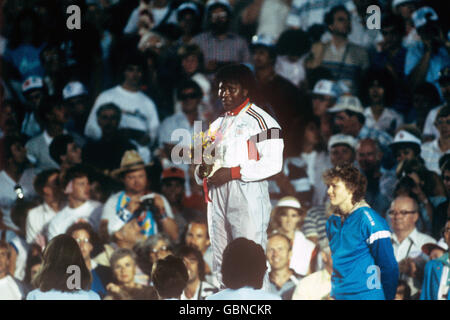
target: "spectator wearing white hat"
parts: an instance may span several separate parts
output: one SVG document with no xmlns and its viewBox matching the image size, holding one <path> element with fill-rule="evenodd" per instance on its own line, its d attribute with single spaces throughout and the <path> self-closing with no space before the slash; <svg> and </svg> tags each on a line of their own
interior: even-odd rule
<svg viewBox="0 0 450 320">
<path fill-rule="evenodd" d="M 328 150 L 330 158 L 331 163 L 334 167 L 336 166 L 340 166 L 344 164 L 352 164 L 355 162 L 356 156 L 355 152 L 357 144 L 357 140 L 352 137 L 353 136 L 341 134 L 337 134 L 332 136 L 331 136 L 328 142 Z"/>
<path fill-rule="evenodd" d="M 268 235 L 275 233 L 280 233 L 286 236 L 291 241 L 292 249 L 292 255 L 290 261 L 289 267 L 299 275 L 304 276 L 310 273 L 311 269 L 314 265 L 316 254 L 316 245 L 311 241 L 307 239 L 301 231 L 305 215 L 305 213 L 299 201 L 294 197 L 287 196 L 279 200 L 276 206 L 272 211 L 269 226 L 267 230 Z"/>
<path fill-rule="evenodd" d="M 69 130 L 76 132 L 80 135 L 84 135 L 84 127 L 88 118 L 91 105 L 90 104 L 88 92 L 84 85 L 78 81 L 72 81 L 67 83 L 62 92 L 64 104 L 67 106 L 69 113 L 69 120 L 65 127 Z"/>
<path fill-rule="evenodd" d="M 450 244 L 450 219 L 448 219 L 444 229 L 444 235 L 445 245 L 441 240 L 438 244 L 439 249 L 446 249 L 444 254 L 438 258 L 435 259 L 428 262 L 425 267 L 424 279 L 420 299 L 423 300 L 450 300 L 449 290 L 450 268 L 450 264 L 448 247 Z"/>
<path fill-rule="evenodd" d="M 333 107 L 327 111 L 334 114 L 334 123 L 338 132 L 346 135 L 350 135 L 357 140 L 360 140 L 366 138 L 370 138 L 378 141 L 384 150 L 392 142 L 392 137 L 385 132 L 372 128 L 367 127 L 365 124 L 364 110 L 359 99 L 355 96 L 341 96 L 334 107 Z"/>
<path fill-rule="evenodd" d="M 329 113 L 327 112 L 336 102 L 340 96 L 341 92 L 339 85 L 334 81 L 325 79 L 321 79 L 315 84 L 312 93 L 311 91 L 312 99 L 312 111 L 315 116 L 319 117 L 320 121 L 320 133 L 326 143 L 332 134 L 331 118 Z"/>
<path fill-rule="evenodd" d="M 439 19 L 437 13 L 430 7 L 423 7 L 413 13 L 412 18 L 416 29 L 421 39 L 421 41 L 408 48 L 405 64 L 405 74 L 408 78 L 409 84 L 413 90 L 419 84 L 425 81 L 433 83 L 440 91 L 438 82 L 439 74 L 442 68 L 450 64 L 450 57 L 445 45 L 445 38 L 442 30 L 438 22 Z"/>
<path fill-rule="evenodd" d="M 26 106 L 26 110 L 22 124 L 21 131 L 22 133 L 31 138 L 37 135 L 42 132 L 42 121 L 38 115 L 38 110 L 47 93 L 46 92 L 45 86 L 42 78 L 38 76 L 29 76 L 22 84 L 22 93 L 25 98 L 27 102 Z"/>
<path fill-rule="evenodd" d="M 437 243 L 427 243 L 422 246 L 422 252 L 426 254 L 430 259 L 431 260 L 438 259 L 448 251 L 448 245 L 445 240 L 445 238 L 441 238 Z M 445 233 L 445 224 L 442 233 L 446 234 Z"/>
<path fill-rule="evenodd" d="M 420 137 L 420 133 L 416 127 L 409 125 L 405 125 L 399 129 L 395 135 L 393 142 L 388 146 L 392 149 L 393 154 L 397 161 L 398 164 L 405 160 L 409 160 L 420 157 L 421 149 L 422 142 Z"/>
</svg>

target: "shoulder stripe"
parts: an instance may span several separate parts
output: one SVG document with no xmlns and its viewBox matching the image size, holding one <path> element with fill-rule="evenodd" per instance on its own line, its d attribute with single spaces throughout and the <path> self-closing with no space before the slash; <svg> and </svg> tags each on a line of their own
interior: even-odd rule
<svg viewBox="0 0 450 320">
<path fill-rule="evenodd" d="M 251 107 L 246 111 L 250 114 L 252 114 L 258 118 L 262 123 L 263 129 L 266 130 L 267 130 L 267 125 L 263 117 L 252 108 Z"/>
<path fill-rule="evenodd" d="M 258 118 L 252 114 L 247 111 L 248 114 L 256 120 L 258 124 L 260 129 L 263 130 L 264 130 L 262 126 L 262 124 Z"/>
<path fill-rule="evenodd" d="M 374 233 L 370 235 L 370 237 L 366 240 L 367 244 L 371 245 L 374 242 L 380 239 L 386 238 L 390 238 L 391 236 L 391 232 L 386 230 L 382 230 L 384 231 L 379 231 Z"/>
</svg>

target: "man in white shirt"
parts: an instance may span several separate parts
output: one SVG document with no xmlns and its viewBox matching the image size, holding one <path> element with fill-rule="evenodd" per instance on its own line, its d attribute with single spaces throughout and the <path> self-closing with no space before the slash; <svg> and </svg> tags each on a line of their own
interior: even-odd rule
<svg viewBox="0 0 450 320">
<path fill-rule="evenodd" d="M 53 237 L 66 232 L 67 228 L 76 222 L 81 221 L 89 222 L 95 230 L 98 230 L 102 209 L 102 204 L 97 201 L 90 200 L 90 184 L 87 171 L 83 166 L 78 165 L 69 169 L 66 174 L 62 187 L 62 188 L 67 196 L 68 204 L 50 221 L 48 229 L 48 240 L 50 241 Z"/>
<path fill-rule="evenodd" d="M 136 53 L 127 56 L 123 65 L 123 81 L 118 85 L 101 93 L 97 98 L 88 118 L 85 129 L 85 135 L 90 138 L 97 140 L 101 138 L 102 132 L 97 121 L 97 111 L 99 107 L 107 103 L 114 103 L 121 109 L 122 113 L 119 128 L 128 131 L 130 138 L 137 141 L 141 147 L 145 147 L 155 142 L 160 121 L 155 104 L 150 98 L 140 91 L 140 87 L 144 62 L 143 58 L 140 54 Z"/>
<path fill-rule="evenodd" d="M 34 187 L 39 196 L 43 199 L 43 203 L 29 211 L 26 220 L 26 240 L 28 244 L 35 242 L 43 246 L 46 244 L 41 240 L 45 240 L 44 236 L 47 232 L 47 228 L 49 223 L 62 208 L 63 203 L 61 195 L 58 188 L 59 171 L 56 169 L 49 169 L 43 171 L 37 175 L 34 181 Z"/>
<path fill-rule="evenodd" d="M 400 278 L 406 280 L 412 289 L 412 295 L 416 294 L 421 285 L 420 270 L 423 269 L 427 258 L 422 252 L 422 246 L 427 243 L 436 243 L 435 239 L 416 230 L 416 223 L 419 218 L 419 207 L 416 201 L 412 198 L 405 196 L 399 196 L 392 201 L 391 207 L 388 213 L 391 220 L 392 232 L 392 243 L 396 260 L 399 264 L 400 274 Z"/>
<path fill-rule="evenodd" d="M 8 244 L 4 241 L 0 241 L 0 300 L 23 300 L 27 293 L 24 287 L 21 282 L 9 275 L 10 253 L 10 248 Z"/>
<path fill-rule="evenodd" d="M 206 300 L 281 300 L 280 296 L 262 290 L 263 282 L 267 268 L 266 261 L 266 256 L 261 245 L 257 244 L 253 241 L 245 238 L 240 237 L 230 242 L 223 252 L 223 259 L 221 269 L 223 282 L 227 288 L 206 298 Z"/>
</svg>

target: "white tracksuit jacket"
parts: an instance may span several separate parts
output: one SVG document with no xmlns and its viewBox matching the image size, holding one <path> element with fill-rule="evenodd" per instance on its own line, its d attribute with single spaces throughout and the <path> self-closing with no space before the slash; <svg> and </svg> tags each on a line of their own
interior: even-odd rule
<svg viewBox="0 0 450 320">
<path fill-rule="evenodd" d="M 222 286 L 222 279 L 220 274 L 223 250 L 233 239 L 244 237 L 259 243 L 265 250 L 267 238 L 266 232 L 270 218 L 271 207 L 266 179 L 280 172 L 282 168 L 284 143 L 281 137 L 281 127 L 267 112 L 247 101 L 236 109 L 221 116 L 210 125 L 210 135 L 215 135 L 217 144 L 216 152 L 221 160 L 221 167 L 232 168 L 232 180 L 218 187 L 209 186 L 209 196 L 211 200 L 208 204 L 208 218 L 209 232 L 213 254 L 213 272 Z M 197 166 L 195 176 L 197 183 L 202 184 L 202 180 L 198 175 L 199 166 Z"/>
</svg>

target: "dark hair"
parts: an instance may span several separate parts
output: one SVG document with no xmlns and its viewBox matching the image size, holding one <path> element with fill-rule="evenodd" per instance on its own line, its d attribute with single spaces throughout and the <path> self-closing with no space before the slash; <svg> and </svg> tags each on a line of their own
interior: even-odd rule
<svg viewBox="0 0 450 320">
<path fill-rule="evenodd" d="M 80 286 L 81 290 L 89 290 L 92 280 L 91 274 L 86 265 L 77 242 L 70 236 L 66 234 L 60 234 L 52 239 L 47 245 L 43 254 L 43 264 L 40 271 L 32 283 L 43 292 L 49 291 L 53 289 L 65 292 L 72 292 L 80 289 L 74 288 L 70 288 L 69 282 L 71 275 L 68 271 L 70 266 L 77 266 L 80 270 L 81 277 Z"/>
<path fill-rule="evenodd" d="M 423 189 L 424 193 L 428 196 L 432 195 L 435 187 L 434 173 L 428 170 L 425 165 L 422 159 L 413 158 L 413 159 L 404 160 L 398 167 L 396 173 L 398 178 L 406 176 L 411 173 L 415 173 L 419 176 L 420 180 L 424 182 Z"/>
<path fill-rule="evenodd" d="M 183 90 L 189 89 L 193 89 L 194 91 L 194 93 L 200 100 L 203 96 L 203 92 L 200 86 L 194 81 L 190 79 L 184 81 L 178 86 L 177 91 L 177 98 L 180 99 L 181 99 L 182 94 Z"/>
<path fill-rule="evenodd" d="M 381 22 L 382 28 L 389 27 L 394 27 L 395 32 L 398 36 L 403 37 L 406 31 L 405 21 L 404 20 L 400 15 L 391 13 L 383 16 Z"/>
<path fill-rule="evenodd" d="M 68 145 L 74 142 L 74 138 L 70 135 L 66 134 L 62 134 L 60 135 L 59 135 L 54 138 L 49 146 L 49 152 L 51 157 L 54 161 L 60 165 L 61 165 L 62 161 L 60 157 L 67 154 L 67 149 Z"/>
<path fill-rule="evenodd" d="M 223 253 L 223 257 L 221 270 L 223 283 L 229 288 L 234 289 L 238 289 L 246 286 L 250 286 L 256 289 L 260 289 L 262 286 L 265 273 L 267 269 L 265 252 L 261 246 L 253 241 L 242 237 L 239 237 L 228 244 Z"/>
<path fill-rule="evenodd" d="M 164 299 L 169 298 L 179 298 L 185 288 L 189 278 L 187 269 L 184 263 L 181 258 L 176 257 L 172 255 L 170 255 L 165 258 L 157 261 L 154 268 L 152 272 L 152 280 L 155 287 L 160 297 Z"/>
<path fill-rule="evenodd" d="M 283 32 L 280 36 L 276 44 L 276 48 L 278 55 L 299 56 L 303 55 L 310 50 L 311 44 L 307 33 L 301 30 L 296 30 L 290 29 Z"/>
<path fill-rule="evenodd" d="M 410 300 L 411 298 L 411 289 L 406 281 L 400 279 L 398 282 L 397 289 L 401 286 L 405 287 L 404 288 L 404 292 L 403 293 L 404 300 Z"/>
<path fill-rule="evenodd" d="M 94 230 L 91 224 L 87 222 L 78 222 L 73 224 L 67 229 L 65 233 L 71 237 L 73 233 L 77 231 L 82 230 L 86 231 L 89 235 L 89 239 L 91 244 L 92 244 L 93 250 L 90 254 L 94 256 L 94 249 L 98 247 L 99 239 L 97 234 Z"/>
<path fill-rule="evenodd" d="M 101 105 L 96 112 L 97 117 L 99 117 L 102 112 L 106 110 L 114 110 L 119 116 L 119 121 L 120 119 L 122 114 L 122 110 L 114 103 L 113 102 L 109 102 Z"/>
<path fill-rule="evenodd" d="M 218 87 L 220 82 L 237 83 L 244 89 L 248 90 L 248 95 L 251 100 L 255 93 L 256 87 L 256 83 L 254 75 L 252 71 L 248 67 L 243 64 L 233 64 L 222 67 L 218 70 L 216 74 L 215 80 Z"/>
<path fill-rule="evenodd" d="M 270 61 L 271 60 L 273 66 L 276 62 L 277 55 L 277 51 L 276 46 L 269 46 L 261 44 L 252 44 L 250 47 L 251 52 L 253 53 L 258 49 L 262 49 L 267 51 L 269 56 Z"/>
<path fill-rule="evenodd" d="M 39 17 L 32 8 L 25 8 L 19 12 L 13 23 L 13 27 L 12 27 L 10 36 L 8 37 L 9 41 L 8 45 L 12 49 L 17 48 L 22 42 L 24 37 L 21 33 L 20 24 L 27 19 L 31 19 L 34 26 L 33 28 L 32 45 L 38 47 L 42 42 L 42 38 L 41 27 L 42 25 Z"/>
<path fill-rule="evenodd" d="M 334 22 L 334 17 L 336 13 L 340 11 L 344 11 L 350 19 L 350 13 L 344 5 L 338 5 L 333 7 L 332 7 L 330 11 L 326 13 L 324 17 L 324 21 L 325 25 L 329 26 L 333 24 Z"/>
<path fill-rule="evenodd" d="M 202 49 L 196 44 L 187 44 L 180 46 L 180 47 L 177 51 L 177 53 L 179 60 L 180 65 L 182 61 L 182 60 L 191 55 L 195 55 L 197 57 L 198 61 L 198 71 L 203 71 L 204 65 L 204 55 Z"/>
<path fill-rule="evenodd" d="M 384 89 L 384 102 L 386 106 L 390 106 L 393 102 L 395 97 L 395 86 L 394 81 L 390 73 L 385 69 L 377 69 L 371 68 L 365 72 L 362 83 L 361 88 L 361 99 L 364 105 L 368 105 L 370 102 L 370 97 L 369 90 L 372 85 L 377 80 L 379 85 Z"/>
<path fill-rule="evenodd" d="M 63 183 L 62 187 L 65 189 L 69 182 L 76 178 L 87 177 L 89 180 L 90 176 L 90 172 L 89 169 L 85 166 L 81 164 L 78 164 L 68 169 L 64 177 L 63 178 Z"/>
<path fill-rule="evenodd" d="M 365 118 L 364 114 L 357 112 L 356 112 L 349 110 L 345 110 L 342 112 L 344 112 L 350 117 L 356 116 L 358 120 L 361 124 L 364 124 L 365 122 Z"/>
<path fill-rule="evenodd" d="M 443 107 L 439 109 L 439 110 L 436 116 L 436 120 L 440 118 L 448 117 L 450 114 L 450 106 L 447 105 Z"/>
<path fill-rule="evenodd" d="M 430 101 L 431 106 L 436 106 L 440 104 L 441 100 L 438 89 L 437 90 L 436 86 L 428 82 L 423 82 L 417 86 L 414 90 L 413 95 L 421 95 L 427 97 Z"/>
<path fill-rule="evenodd" d="M 10 249 L 11 249 L 9 244 L 5 241 L 0 239 L 0 249 L 3 248 L 7 250 L 7 258 L 10 259 L 11 253 Z"/>
<path fill-rule="evenodd" d="M 198 265 L 198 269 L 199 279 L 202 281 L 206 280 L 205 279 L 205 262 L 202 254 L 198 249 L 188 246 L 181 246 L 177 251 L 177 256 L 181 258 L 192 256 L 197 260 Z"/>
<path fill-rule="evenodd" d="M 439 167 L 441 171 L 441 175 L 443 176 L 444 172 L 450 170 L 450 154 L 443 154 L 439 160 Z"/>
<path fill-rule="evenodd" d="M 49 124 L 47 118 L 49 114 L 51 114 L 54 108 L 62 107 L 62 101 L 59 96 L 47 96 L 39 106 L 38 108 L 38 112 L 37 113 L 39 118 L 43 121 L 45 127 Z"/>
<path fill-rule="evenodd" d="M 406 191 L 406 195 L 416 201 L 416 203 L 419 203 L 418 198 L 412 191 L 412 189 L 416 186 L 415 182 L 411 177 L 407 176 L 402 176 L 397 182 L 394 189 L 394 198 L 398 197 L 402 194 L 398 194 L 402 191 Z"/>
<path fill-rule="evenodd" d="M 28 255 L 28 257 L 26 261 L 25 274 L 24 282 L 29 285 L 31 285 L 32 278 L 31 277 L 31 268 L 36 265 L 38 264 L 42 264 L 43 260 L 42 256 L 40 255 Z"/>
<path fill-rule="evenodd" d="M 421 146 L 415 143 L 409 142 L 401 142 L 403 143 L 399 143 L 391 144 L 390 147 L 394 154 L 398 151 L 396 150 L 402 149 L 409 148 L 413 150 L 415 157 L 420 156 L 421 148 Z M 407 125 L 403 125 L 396 130 L 396 135 L 399 131 L 404 130 L 418 138 L 420 140 L 422 139 L 420 130 L 414 125 L 406 124 Z"/>
<path fill-rule="evenodd" d="M 323 179 L 326 185 L 330 185 L 335 178 L 340 179 L 344 184 L 349 191 L 353 192 L 352 200 L 352 204 L 355 204 L 360 201 L 364 199 L 367 187 L 367 180 L 365 176 L 356 168 L 350 164 L 346 164 L 327 170 L 323 175 Z"/>
<path fill-rule="evenodd" d="M 4 144 L 3 148 L 4 158 L 7 160 L 13 157 L 12 151 L 11 150 L 12 146 L 18 143 L 22 146 L 25 146 L 25 137 L 22 135 L 14 135 L 10 136 L 6 136 L 4 139 Z"/>
<path fill-rule="evenodd" d="M 49 178 L 56 173 L 60 173 L 58 169 L 48 169 L 41 172 L 35 177 L 33 185 L 35 190 L 38 194 L 39 196 L 43 197 L 43 190 Z"/>
</svg>

